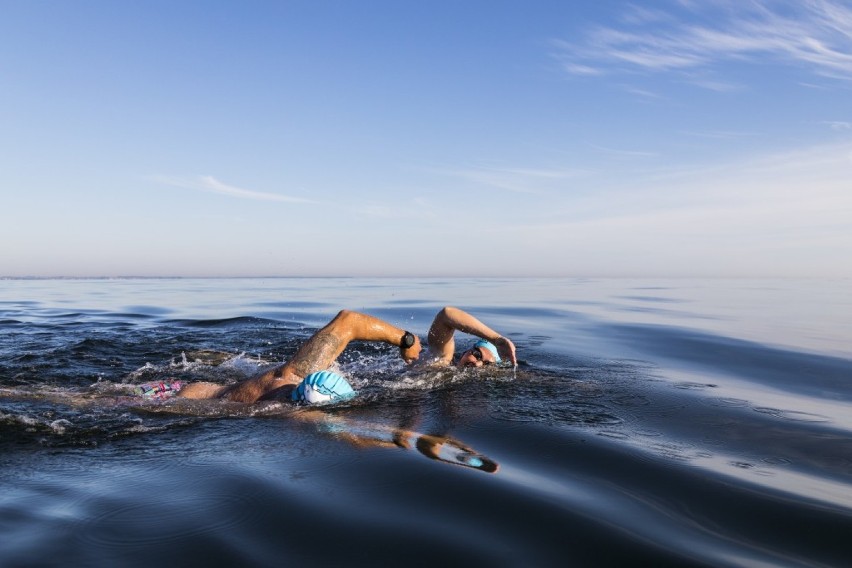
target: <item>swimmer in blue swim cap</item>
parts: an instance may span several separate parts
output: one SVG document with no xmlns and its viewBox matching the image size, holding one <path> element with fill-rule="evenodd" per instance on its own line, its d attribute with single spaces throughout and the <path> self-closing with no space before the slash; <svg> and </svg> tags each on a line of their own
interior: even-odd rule
<svg viewBox="0 0 852 568">
<path fill-rule="evenodd" d="M 303 344 L 292 360 L 248 380 L 228 386 L 205 382 L 187 384 L 177 393 L 178 397 L 194 399 L 218 398 L 239 402 L 254 402 L 260 400 L 294 400 L 311 403 L 313 399 L 326 402 L 350 396 L 351 387 L 347 381 L 338 375 L 333 377 L 317 375 L 309 380 L 310 375 L 327 371 L 351 341 L 374 341 L 387 343 L 398 347 L 401 358 L 409 365 L 417 360 L 421 351 L 420 339 L 415 335 L 375 317 L 345 309 Z M 516 350 L 513 343 L 465 311 L 447 305 L 436 315 L 429 330 L 428 339 L 431 365 L 456 365 L 459 369 L 481 367 L 502 362 L 517 366 Z M 471 347 L 457 355 L 455 348 L 455 334 L 456 330 L 479 338 Z M 338 383 L 342 391 L 335 393 Z"/>
<path fill-rule="evenodd" d="M 329 371 L 320 371 L 312 373 L 303 379 L 292 391 L 290 397 L 292 401 L 310 404 L 320 404 L 343 401 L 353 397 L 357 394 L 348 382 L 339 374 Z"/>
<path fill-rule="evenodd" d="M 428 334 L 428 345 L 431 363 L 441 365 L 454 365 L 460 368 L 481 367 L 506 361 L 513 366 L 517 365 L 516 349 L 511 340 L 502 336 L 470 314 L 458 308 L 446 306 L 434 318 Z M 455 331 L 466 333 L 479 338 L 471 347 L 457 355 L 455 345 Z"/>
<path fill-rule="evenodd" d="M 327 402 L 355 394 L 348 382 L 339 375 L 327 371 L 351 341 L 370 341 L 387 343 L 398 347 L 400 356 L 409 365 L 418 359 L 421 349 L 420 341 L 417 336 L 380 319 L 365 314 L 342 309 L 335 318 L 306 341 L 291 360 L 260 375 L 233 385 L 225 386 L 207 382 L 192 383 L 183 387 L 177 395 L 182 398 L 199 399 L 219 398 L 239 402 L 254 402 L 260 400 L 297 400 L 303 402 Z"/>
</svg>

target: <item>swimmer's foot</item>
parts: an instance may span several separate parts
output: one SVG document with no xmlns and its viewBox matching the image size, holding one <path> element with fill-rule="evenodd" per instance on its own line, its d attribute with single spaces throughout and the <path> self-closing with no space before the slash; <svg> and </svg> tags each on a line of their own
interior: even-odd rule
<svg viewBox="0 0 852 568">
<path fill-rule="evenodd" d="M 166 380 L 153 383 L 143 384 L 135 388 L 137 394 L 146 398 L 157 399 L 164 399 L 169 398 L 177 394 L 183 386 L 180 380 Z"/>
</svg>

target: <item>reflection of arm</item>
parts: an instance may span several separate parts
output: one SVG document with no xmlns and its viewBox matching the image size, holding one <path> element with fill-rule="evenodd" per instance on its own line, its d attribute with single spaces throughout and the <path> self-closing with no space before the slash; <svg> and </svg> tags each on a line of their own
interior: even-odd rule
<svg viewBox="0 0 852 568">
<path fill-rule="evenodd" d="M 344 440 L 357 447 L 383 447 L 388 448 L 397 447 L 409 450 L 413 447 L 422 455 L 436 461 L 473 468 L 490 473 L 496 472 L 500 467 L 497 463 L 457 440 L 445 436 L 424 434 L 415 431 L 376 424 L 349 420 L 337 415 L 330 415 L 317 410 L 306 410 L 293 414 L 294 418 L 316 424 L 319 430 L 333 432 L 335 437 Z"/>
<path fill-rule="evenodd" d="M 495 473 L 499 468 L 498 464 L 485 456 L 478 454 L 472 449 L 453 439 L 443 436 L 421 435 L 417 438 L 415 446 L 421 454 L 432 459 L 444 462 L 473 468 L 490 473 Z"/>
<path fill-rule="evenodd" d="M 411 446 L 409 439 L 417 434 L 410 431 L 377 424 L 351 421 L 337 415 L 332 415 L 318 410 L 308 409 L 302 409 L 291 416 L 295 419 L 315 424 L 319 431 L 333 434 L 357 447 L 384 447 L 388 448 L 399 447 L 409 450 Z"/>
<path fill-rule="evenodd" d="M 450 363 L 455 350 L 454 335 L 455 330 L 476 336 L 491 342 L 496 346 L 501 357 L 509 361 L 513 364 L 517 364 L 514 344 L 470 314 L 457 308 L 446 306 L 436 316 L 430 328 L 428 335 L 429 349 L 443 361 Z"/>
</svg>

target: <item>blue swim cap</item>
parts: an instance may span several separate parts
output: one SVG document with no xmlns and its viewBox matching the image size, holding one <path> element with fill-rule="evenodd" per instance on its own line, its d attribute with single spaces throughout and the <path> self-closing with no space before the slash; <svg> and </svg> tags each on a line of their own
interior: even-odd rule
<svg viewBox="0 0 852 568">
<path fill-rule="evenodd" d="M 331 371 L 320 371 L 309 374 L 292 392 L 291 397 L 292 401 L 305 402 L 312 404 L 342 400 L 353 397 L 356 393 L 343 377 Z"/>
<path fill-rule="evenodd" d="M 489 350 L 493 355 L 497 363 L 501 362 L 501 358 L 498 354 L 496 347 L 490 342 L 481 338 L 480 340 L 475 343 L 474 347 L 485 348 Z"/>
</svg>

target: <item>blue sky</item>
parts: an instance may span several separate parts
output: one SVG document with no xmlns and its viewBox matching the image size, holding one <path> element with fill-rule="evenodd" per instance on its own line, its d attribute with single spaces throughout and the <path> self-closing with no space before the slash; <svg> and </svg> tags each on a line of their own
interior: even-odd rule
<svg viewBox="0 0 852 568">
<path fill-rule="evenodd" d="M 791 1 L 430 1 L 34 1 L 0 1 L 0 276 L 250 276 L 350 275 L 359 276 L 528 276 L 851 277 L 852 253 L 852 4 L 835 0 Z"/>
</svg>

